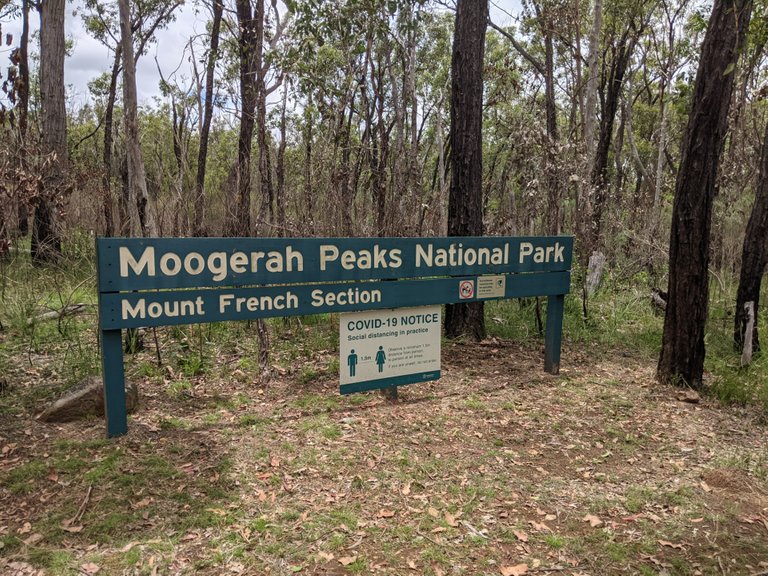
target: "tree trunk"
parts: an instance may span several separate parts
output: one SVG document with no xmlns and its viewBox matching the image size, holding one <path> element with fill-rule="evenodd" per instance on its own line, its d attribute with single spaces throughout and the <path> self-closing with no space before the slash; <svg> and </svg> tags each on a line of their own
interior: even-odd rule
<svg viewBox="0 0 768 576">
<path fill-rule="evenodd" d="M 737 349 L 741 350 L 745 343 L 745 332 L 748 320 L 744 305 L 748 302 L 754 302 L 754 318 L 757 318 L 762 278 L 768 265 L 768 126 L 766 126 L 762 148 L 759 179 L 751 214 L 747 227 L 743 245 L 740 277 L 736 300 L 734 335 L 734 343 Z M 754 351 L 760 350 L 757 323 L 755 323 L 752 336 L 752 347 Z"/>
<path fill-rule="evenodd" d="M 30 0 L 22 0 L 22 29 L 18 54 L 18 74 L 17 87 L 19 118 L 19 136 L 20 140 L 19 153 L 22 170 L 26 173 L 28 166 L 28 149 L 27 136 L 30 88 L 29 57 L 28 53 L 29 39 L 29 22 Z M 18 201 L 17 222 L 18 233 L 22 236 L 26 236 L 29 232 L 29 211 L 27 193 L 17 194 Z"/>
<path fill-rule="evenodd" d="M 194 236 L 203 236 L 207 235 L 207 227 L 205 223 L 205 180 L 207 163 L 208 145 L 211 124 L 213 113 L 213 97 L 215 66 L 218 55 L 218 50 L 221 24 L 223 12 L 223 0 L 213 0 L 213 18 L 211 31 L 210 50 L 206 67 L 206 78 L 203 120 L 201 129 L 195 192 L 194 217 Z"/>
<path fill-rule="evenodd" d="M 258 99 L 256 78 L 258 61 L 256 56 L 261 53 L 261 48 L 257 43 L 258 15 L 253 15 L 249 0 L 236 0 L 237 16 L 240 33 L 238 44 L 240 66 L 241 117 L 238 141 L 237 197 L 235 213 L 229 217 L 234 219 L 229 227 L 230 232 L 236 236 L 246 237 L 251 235 L 251 159 L 252 141 L 255 122 L 254 115 Z"/>
<path fill-rule="evenodd" d="M 129 197 L 128 209 L 130 236 L 135 237 L 143 236 L 148 237 L 157 236 L 157 229 L 147 190 L 145 170 L 139 139 L 135 66 L 133 47 L 133 36 L 129 0 L 119 0 L 121 39 L 123 58 L 123 97 L 126 149 L 127 158 Z"/>
<path fill-rule="evenodd" d="M 284 87 L 281 105 L 280 120 L 280 142 L 277 153 L 276 177 L 277 179 L 276 198 L 277 210 L 277 223 L 278 225 L 277 236 L 282 237 L 286 235 L 287 224 L 286 213 L 285 161 L 285 155 L 287 144 L 286 136 L 287 124 L 286 118 L 289 84 L 286 80 Z"/>
<path fill-rule="evenodd" d="M 66 133 L 66 118 L 64 72 L 65 40 L 64 28 L 66 0 L 44 0 L 41 5 L 40 50 L 40 95 L 42 111 L 42 152 L 49 164 L 43 171 L 40 182 L 31 240 L 31 255 L 34 262 L 39 263 L 56 260 L 61 254 L 61 240 L 56 205 L 66 192 L 67 167 L 68 161 Z"/>
<path fill-rule="evenodd" d="M 708 306 L 708 271 L 710 252 L 711 217 L 720 157 L 725 139 L 736 65 L 745 39 L 752 8 L 752 0 L 715 0 L 702 48 L 688 125 L 682 147 L 682 156 L 677 177 L 670 240 L 668 304 L 665 317 L 662 346 L 656 377 L 662 382 L 701 388 L 705 353 L 704 337 Z"/>
<path fill-rule="evenodd" d="M 122 50 L 122 45 L 118 44 L 115 51 L 104 118 L 104 134 L 102 158 L 103 164 L 103 174 L 102 178 L 103 190 L 103 212 L 105 220 L 105 236 L 113 236 L 115 232 L 115 226 L 113 205 L 112 182 L 113 134 L 115 99 L 116 101 L 117 80 L 120 69 Z M 121 227 L 128 225 L 127 214 L 121 214 Z"/>
<path fill-rule="evenodd" d="M 448 221 L 448 236 L 478 236 L 483 234 L 482 192 L 482 125 L 483 103 L 483 70 L 485 35 L 488 17 L 488 0 L 458 0 L 451 64 L 451 120 L 450 133 L 452 178 L 449 194 Z M 482 301 L 468 304 L 446 305 L 446 337 L 453 338 L 463 334 L 479 341 L 485 337 L 484 309 Z"/>
</svg>

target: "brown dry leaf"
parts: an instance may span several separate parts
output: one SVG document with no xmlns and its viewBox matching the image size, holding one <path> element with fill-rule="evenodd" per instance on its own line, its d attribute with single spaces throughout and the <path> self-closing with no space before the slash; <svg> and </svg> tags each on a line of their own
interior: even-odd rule
<svg viewBox="0 0 768 576">
<path fill-rule="evenodd" d="M 551 532 L 551 530 L 546 524 L 533 521 L 529 521 L 529 523 L 534 530 L 538 532 Z"/>
<path fill-rule="evenodd" d="M 602 522 L 597 516 L 588 514 L 583 517 L 582 520 L 589 523 L 591 527 L 597 527 L 603 524 L 602 523 Z"/>
<path fill-rule="evenodd" d="M 270 465 L 274 468 L 276 468 L 280 467 L 280 460 L 277 456 L 273 456 L 270 461 Z"/>
<path fill-rule="evenodd" d="M 528 564 L 519 564 L 514 566 L 505 566 L 500 568 L 500 573 L 504 576 L 522 576 L 528 572 Z"/>
<path fill-rule="evenodd" d="M 42 540 L 43 538 L 42 534 L 38 533 L 33 534 L 23 541 L 25 545 L 31 546 L 38 542 Z"/>
<path fill-rule="evenodd" d="M 320 551 L 319 553 L 318 551 L 318 556 L 324 560 L 329 561 L 333 560 L 335 558 L 334 554 L 326 552 Z"/>
<path fill-rule="evenodd" d="M 21 535 L 31 532 L 32 527 L 30 522 L 25 522 L 22 527 L 16 532 Z"/>
<path fill-rule="evenodd" d="M 513 533 L 517 539 L 523 542 L 528 542 L 529 538 L 529 537 L 524 531 L 520 530 L 513 530 Z"/>
<path fill-rule="evenodd" d="M 433 517 L 435 518 L 439 517 L 439 513 L 437 509 L 433 507 L 430 506 L 428 509 L 428 514 Z"/>
<path fill-rule="evenodd" d="M 347 566 L 351 564 L 357 560 L 357 556 L 350 556 L 348 557 L 343 557 L 338 559 L 338 562 L 343 566 Z"/>
<path fill-rule="evenodd" d="M 412 560 L 408 560 L 407 563 L 408 567 L 412 570 L 417 570 L 417 567 L 414 561 Z"/>
<path fill-rule="evenodd" d="M 452 515 L 446 512 L 445 516 L 445 520 L 448 525 L 452 527 L 457 527 L 458 523 L 455 517 L 455 516 Z"/>
<path fill-rule="evenodd" d="M 133 509 L 137 509 L 148 506 L 152 501 L 152 497 L 146 497 L 141 500 L 137 502 L 132 504 L 131 506 Z"/>
<path fill-rule="evenodd" d="M 62 529 L 67 532 L 72 533 L 78 533 L 80 532 L 85 528 L 81 525 L 76 525 L 74 526 L 62 526 Z"/>
<path fill-rule="evenodd" d="M 712 489 L 705 481 L 701 481 L 700 484 L 700 486 L 704 492 L 708 493 L 712 491 Z"/>
<path fill-rule="evenodd" d="M 51 481 L 52 482 L 58 482 L 58 476 L 55 470 L 56 469 L 51 468 L 47 477 L 47 479 Z"/>
<path fill-rule="evenodd" d="M 377 517 L 382 518 L 391 518 L 395 516 L 395 512 L 391 510 L 385 509 L 383 509 L 378 512 Z"/>
<path fill-rule="evenodd" d="M 410 494 L 411 492 L 411 482 L 407 482 L 403 487 L 401 491 L 402 494 L 406 496 Z"/>
<path fill-rule="evenodd" d="M 675 549 L 684 550 L 684 548 L 682 544 L 676 544 L 668 541 L 662 540 L 658 540 L 659 544 L 663 546 L 669 547 Z"/>
<path fill-rule="evenodd" d="M 444 576 L 445 574 L 443 570 L 436 564 L 432 563 L 432 568 L 434 575 L 435 576 Z"/>
<path fill-rule="evenodd" d="M 101 568 L 96 564 L 91 562 L 89 563 L 85 563 L 80 566 L 80 570 L 88 574 L 95 574 L 99 572 Z"/>
</svg>

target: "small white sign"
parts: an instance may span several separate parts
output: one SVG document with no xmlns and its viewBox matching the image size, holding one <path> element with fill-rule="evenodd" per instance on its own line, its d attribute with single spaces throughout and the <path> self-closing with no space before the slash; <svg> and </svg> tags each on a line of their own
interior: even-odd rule
<svg viewBox="0 0 768 576">
<path fill-rule="evenodd" d="M 505 275 L 496 275 L 492 276 L 479 276 L 477 279 L 477 298 L 483 299 L 486 298 L 501 298 L 505 297 L 506 279 Z"/>
<path fill-rule="evenodd" d="M 441 307 L 435 306 L 367 311 L 366 312 L 340 314 L 340 382 L 343 394 L 346 386 L 355 391 L 436 379 L 440 376 Z"/>
</svg>

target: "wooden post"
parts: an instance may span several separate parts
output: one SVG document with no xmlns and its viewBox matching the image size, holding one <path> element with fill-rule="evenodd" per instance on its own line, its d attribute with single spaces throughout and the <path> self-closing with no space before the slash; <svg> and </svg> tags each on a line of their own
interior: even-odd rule
<svg viewBox="0 0 768 576">
<path fill-rule="evenodd" d="M 545 363 L 544 368 L 546 372 L 555 375 L 559 373 L 560 363 L 562 331 L 564 303 L 564 295 L 548 296 L 545 339 Z"/>
<path fill-rule="evenodd" d="M 110 438 L 127 434 L 127 416 L 125 392 L 122 340 L 121 330 L 101 330 L 103 380 L 107 437 Z"/>
</svg>

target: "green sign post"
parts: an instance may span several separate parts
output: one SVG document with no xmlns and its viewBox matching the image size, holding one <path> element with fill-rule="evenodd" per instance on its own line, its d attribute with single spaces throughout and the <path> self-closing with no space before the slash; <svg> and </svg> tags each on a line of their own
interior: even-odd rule
<svg viewBox="0 0 768 576">
<path fill-rule="evenodd" d="M 409 307 L 506 298 L 548 296 L 545 348 L 545 371 L 555 374 L 559 369 L 564 294 L 569 293 L 573 238 L 569 237 L 452 237 L 448 238 L 146 238 L 100 238 L 96 240 L 99 301 L 107 435 L 113 437 L 127 433 L 121 330 L 131 328 Z"/>
</svg>

